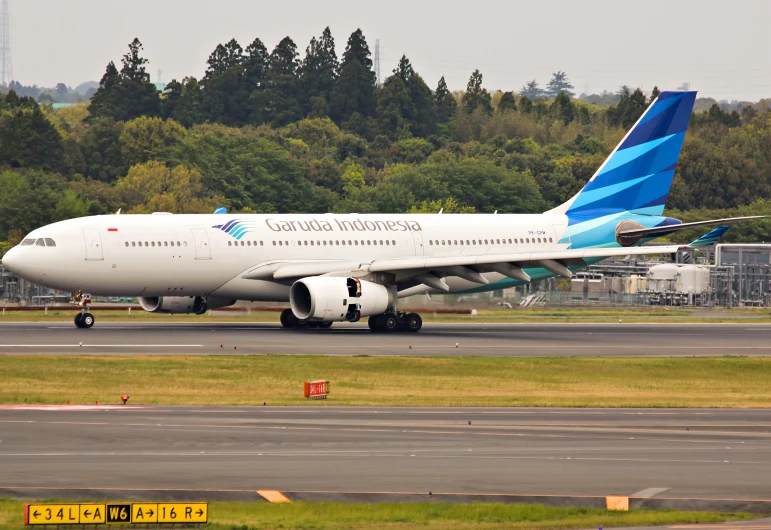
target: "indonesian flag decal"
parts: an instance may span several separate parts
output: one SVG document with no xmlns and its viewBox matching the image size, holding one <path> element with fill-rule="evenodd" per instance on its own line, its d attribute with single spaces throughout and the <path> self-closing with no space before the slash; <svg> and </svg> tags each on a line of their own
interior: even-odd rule
<svg viewBox="0 0 771 530">
<path fill-rule="evenodd" d="M 116 232 L 117 234 L 118 230 L 117 228 L 116 228 L 107 228 L 108 232 Z"/>
</svg>

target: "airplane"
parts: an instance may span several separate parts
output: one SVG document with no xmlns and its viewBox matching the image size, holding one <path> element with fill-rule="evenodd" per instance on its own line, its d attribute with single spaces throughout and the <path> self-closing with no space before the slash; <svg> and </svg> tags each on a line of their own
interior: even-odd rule
<svg viewBox="0 0 771 530">
<path fill-rule="evenodd" d="M 74 320 L 77 327 L 91 328 L 96 320 L 89 310 L 90 295 L 138 297 L 143 310 L 160 313 L 196 313 L 229 306 L 239 300 L 288 302 L 290 307 L 282 311 L 280 321 L 285 328 L 326 328 L 339 321 L 355 322 L 367 317 L 370 330 L 419 332 L 423 324 L 420 315 L 398 309 L 400 299 L 417 294 L 471 293 L 503 289 L 556 276 L 570 278 L 574 271 L 613 256 L 676 253 L 681 245 L 641 246 L 648 241 L 688 228 L 728 224 L 757 217 L 745 217 L 685 223 L 662 215 L 696 96 L 695 91 L 662 91 L 577 195 L 561 205 L 542 214 L 228 214 L 223 207 L 214 214 L 103 215 L 66 220 L 34 230 L 4 256 L 3 265 L 23 278 L 56 289 L 70 291 L 83 308 Z"/>
</svg>

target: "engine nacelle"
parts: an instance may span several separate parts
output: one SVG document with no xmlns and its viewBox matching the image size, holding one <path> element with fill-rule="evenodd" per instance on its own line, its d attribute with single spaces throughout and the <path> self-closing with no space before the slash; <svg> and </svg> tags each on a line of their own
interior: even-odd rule
<svg viewBox="0 0 771 530">
<path fill-rule="evenodd" d="M 395 289 L 390 289 L 386 286 L 354 278 L 336 277 L 313 277 L 301 279 L 295 282 L 290 289 L 290 303 L 293 314 L 300 320 L 323 321 L 358 321 L 361 317 L 375 315 L 383 313 L 394 304 L 396 296 Z"/>
<path fill-rule="evenodd" d="M 142 297 L 138 300 L 143 310 L 154 313 L 189 314 L 191 313 L 202 314 L 209 310 L 233 305 L 237 301 L 222 298 L 186 297 L 172 296 L 174 297 Z"/>
</svg>

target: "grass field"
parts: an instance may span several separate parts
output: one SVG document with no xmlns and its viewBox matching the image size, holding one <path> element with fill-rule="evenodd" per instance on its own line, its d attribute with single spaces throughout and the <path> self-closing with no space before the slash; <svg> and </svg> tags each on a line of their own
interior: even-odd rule
<svg viewBox="0 0 771 530">
<path fill-rule="evenodd" d="M 400 530 L 419 529 L 466 530 L 519 529 L 567 529 L 701 523 L 713 523 L 750 518 L 743 514 L 718 514 L 702 512 L 649 511 L 612 512 L 595 509 L 545 507 L 538 505 L 523 505 L 483 504 L 460 505 L 432 503 L 396 504 L 293 503 L 289 504 L 242 503 L 216 502 L 209 505 L 209 524 L 203 528 L 247 530 L 299 529 L 332 530 L 354 529 L 359 530 L 382 529 Z M 0 500 L 0 530 L 23 530 L 23 503 L 19 501 Z"/>
<path fill-rule="evenodd" d="M 332 392 L 326 402 L 311 402 L 318 405 L 429 406 L 653 407 L 771 407 L 771 358 L 760 357 L 650 358 L 584 358 L 408 357 L 346 357 L 257 355 L 240 356 L 0 356 L 0 403 L 113 403 L 124 393 L 131 394 L 131 404 L 241 405 L 296 405 L 309 403 L 302 397 L 302 382 L 312 379 L 330 379 Z"/>
<path fill-rule="evenodd" d="M 721 309 L 669 309 L 660 307 L 578 308 L 547 308 L 480 310 L 477 315 L 463 314 L 444 314 L 420 310 L 425 322 L 513 323 L 524 322 L 593 322 L 602 323 L 617 322 L 620 318 L 629 323 L 727 323 L 736 322 L 771 323 L 771 311 L 763 309 L 736 309 L 729 311 Z M 266 322 L 279 323 L 279 312 L 261 311 L 239 312 L 217 311 L 203 315 L 175 315 L 148 313 L 140 310 L 122 311 L 94 309 L 93 312 L 99 322 L 185 322 L 189 323 L 210 322 Z M 74 310 L 50 309 L 47 313 L 43 311 L 7 311 L 0 316 L 0 322 L 51 322 L 72 321 L 75 315 Z"/>
</svg>

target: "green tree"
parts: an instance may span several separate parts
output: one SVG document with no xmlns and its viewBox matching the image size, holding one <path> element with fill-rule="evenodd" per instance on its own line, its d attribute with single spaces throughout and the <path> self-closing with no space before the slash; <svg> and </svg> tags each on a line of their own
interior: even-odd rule
<svg viewBox="0 0 771 530">
<path fill-rule="evenodd" d="M 129 45 L 129 51 L 122 57 L 122 67 L 119 73 L 113 62 L 109 63 L 98 88 L 92 99 L 89 109 L 92 118 L 109 118 L 119 121 L 127 120 L 142 116 L 157 116 L 160 112 L 160 99 L 155 85 L 150 82 L 150 77 L 146 70 L 147 59 L 143 58 L 141 54 L 143 48 L 141 42 L 135 38 Z"/>
<path fill-rule="evenodd" d="M 130 166 L 147 162 L 151 160 L 166 160 L 171 157 L 175 147 L 181 143 L 187 134 L 185 129 L 180 124 L 173 120 L 164 120 L 157 118 L 141 117 L 126 123 L 121 133 L 119 140 L 120 148 L 123 161 Z"/>
<path fill-rule="evenodd" d="M 328 112 L 327 108 L 337 79 L 338 59 L 335 50 L 335 43 L 329 27 L 326 27 L 318 41 L 314 36 L 311 40 L 299 70 L 302 88 L 303 114 L 318 117 L 326 116 Z"/>
<path fill-rule="evenodd" d="M 553 114 L 563 121 L 565 125 L 570 123 L 576 118 L 576 108 L 572 101 L 565 91 L 561 91 L 551 104 L 551 110 Z"/>
<path fill-rule="evenodd" d="M 120 90 L 121 82 L 120 75 L 113 61 L 108 63 L 105 72 L 101 79 L 99 86 L 91 99 L 89 107 L 89 111 L 92 118 L 109 118 L 115 120 L 119 120 L 124 119 L 122 107 Z"/>
<path fill-rule="evenodd" d="M 5 96 L 0 96 L 0 164 L 16 168 L 34 168 L 50 171 L 65 172 L 63 138 L 53 125 L 45 116 L 33 98 L 19 98 L 13 91 Z"/>
<path fill-rule="evenodd" d="M 265 89 L 269 66 L 269 55 L 267 49 L 258 37 L 246 48 L 243 60 L 243 77 L 241 81 L 241 93 L 244 101 L 240 104 L 246 106 L 244 110 L 248 115 L 248 123 L 255 125 L 266 122 L 265 103 L 263 95 Z"/>
<path fill-rule="evenodd" d="M 299 80 L 297 73 L 299 66 L 297 49 L 295 43 L 288 37 L 284 37 L 269 56 L 264 99 L 266 118 L 275 126 L 282 126 L 302 118 L 302 111 L 299 98 L 300 94 Z"/>
<path fill-rule="evenodd" d="M 244 92 L 243 79 L 243 63 L 244 59 L 243 50 L 236 40 L 232 39 L 224 45 L 218 44 L 207 61 L 208 68 L 201 82 L 202 88 L 202 95 L 201 102 L 205 118 L 210 121 L 230 125 L 244 125 L 248 123 L 249 119 L 246 102 L 249 96 Z"/>
<path fill-rule="evenodd" d="M 85 162 L 85 174 L 95 180 L 106 182 L 113 182 L 126 173 L 128 166 L 123 160 L 119 139 L 124 127 L 124 122 L 117 122 L 110 118 L 103 117 L 89 121 L 87 128 L 79 140 L 79 147 Z"/>
<path fill-rule="evenodd" d="M 529 82 L 520 89 L 520 96 L 525 97 L 532 101 L 539 97 L 543 95 L 543 91 L 538 85 L 537 81 L 534 79 Z"/>
<path fill-rule="evenodd" d="M 155 211 L 165 211 L 175 213 L 208 213 L 214 208 L 222 204 L 222 198 L 205 195 L 201 175 L 197 170 L 188 168 L 180 165 L 171 169 L 161 162 L 153 161 L 132 166 L 125 178 L 118 182 L 117 188 L 130 198 L 131 213 L 149 213 Z"/>
<path fill-rule="evenodd" d="M 34 229 L 52 222 L 54 210 L 66 189 L 66 182 L 64 178 L 58 175 L 36 170 L 7 170 L 0 172 L 0 187 L 3 191 L 0 195 L 0 241 L 6 240 L 13 231 L 21 231 L 25 234 Z"/>
<path fill-rule="evenodd" d="M 183 125 L 188 128 L 194 124 L 203 122 L 204 118 L 202 107 L 202 92 L 201 87 L 196 78 L 192 77 L 185 77 L 181 83 L 173 79 L 166 87 L 162 101 L 162 116 L 167 119 L 172 118 Z"/>
<path fill-rule="evenodd" d="M 517 108 L 516 101 L 514 97 L 513 92 L 508 91 L 503 93 L 499 102 L 497 109 L 499 113 L 503 113 L 511 111 L 515 111 Z"/>
<path fill-rule="evenodd" d="M 461 206 L 453 197 L 449 197 L 443 200 L 423 201 L 418 205 L 411 208 L 408 213 L 426 213 L 426 214 L 443 212 L 441 213 L 474 213 L 476 209 L 472 206 Z"/>
<path fill-rule="evenodd" d="M 402 56 L 393 74 L 385 82 L 378 99 L 378 113 L 383 131 L 400 138 L 412 135 L 422 137 L 428 136 L 434 132 L 436 127 L 436 111 L 432 94 L 429 88 L 422 79 L 415 71 L 406 56 Z"/>
<path fill-rule="evenodd" d="M 564 71 L 559 71 L 553 74 L 552 78 L 547 85 L 545 93 L 548 98 L 556 98 L 561 92 L 565 92 L 571 99 L 576 94 L 573 91 L 574 87 L 570 82 Z"/>
<path fill-rule="evenodd" d="M 437 121 L 440 123 L 446 123 L 455 116 L 457 109 L 457 102 L 455 98 L 449 90 L 446 83 L 444 76 L 442 76 L 439 81 L 434 96 L 435 105 L 437 112 Z"/>
<path fill-rule="evenodd" d="M 347 46 L 340 64 L 339 75 L 330 96 L 329 107 L 330 117 L 339 124 L 349 120 L 356 114 L 365 117 L 373 116 L 375 109 L 375 89 L 376 79 L 369 48 L 361 29 L 357 29 L 348 39 Z"/>
<path fill-rule="evenodd" d="M 463 110 L 470 115 L 474 110 L 478 109 L 487 114 L 492 114 L 492 98 L 488 91 L 482 87 L 483 77 L 478 69 L 472 73 L 468 82 L 466 91 L 462 98 L 462 102 Z"/>
<path fill-rule="evenodd" d="M 647 108 L 649 104 L 642 91 L 638 88 L 632 94 L 623 86 L 621 94 L 618 104 L 615 106 L 609 107 L 607 111 L 610 123 L 617 126 L 627 129 L 634 125 Z"/>
</svg>

